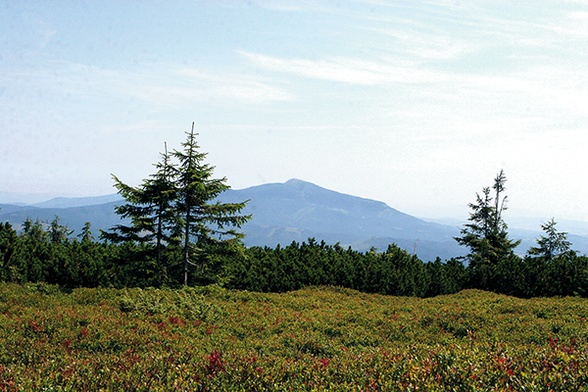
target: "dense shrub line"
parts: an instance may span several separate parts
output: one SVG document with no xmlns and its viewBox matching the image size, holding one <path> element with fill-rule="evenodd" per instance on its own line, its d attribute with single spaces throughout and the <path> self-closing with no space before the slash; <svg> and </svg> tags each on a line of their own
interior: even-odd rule
<svg viewBox="0 0 588 392">
<path fill-rule="evenodd" d="M 219 283 L 228 288 L 264 292 L 284 292 L 315 285 L 333 285 L 374 293 L 393 295 L 426 297 L 452 293 L 468 288 L 475 288 L 522 297 L 588 295 L 588 257 L 569 252 L 551 258 L 513 255 L 501 259 L 496 263 L 478 263 L 470 266 L 457 259 L 427 263 L 392 244 L 383 252 L 373 250 L 362 252 L 310 239 L 302 243 L 295 242 L 285 247 L 244 247 L 233 243 L 229 246 L 216 245 L 205 252 L 189 285 Z M 128 242 L 117 244 L 95 240 L 87 226 L 78 237 L 67 236 L 63 226 L 27 221 L 19 233 L 7 223 L 0 224 L 0 281 L 24 283 L 29 282 L 44 282 L 69 287 L 157 287 L 177 285 L 182 273 L 181 262 L 174 264 L 173 260 L 181 260 L 181 249 L 166 248 L 163 256 L 170 267 L 163 270 L 157 265 L 155 245 Z"/>
</svg>

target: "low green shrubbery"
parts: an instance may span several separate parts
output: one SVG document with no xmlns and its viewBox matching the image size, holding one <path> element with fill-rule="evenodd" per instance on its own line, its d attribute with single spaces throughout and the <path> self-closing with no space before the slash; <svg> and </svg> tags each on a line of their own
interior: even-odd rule
<svg viewBox="0 0 588 392">
<path fill-rule="evenodd" d="M 503 390 L 558 391 L 582 390 L 588 382 L 588 300 L 573 297 L 522 299 L 475 290 L 466 290 L 457 294 L 425 299 L 368 294 L 336 287 L 307 288 L 288 293 L 276 294 L 226 290 L 218 287 L 176 290 L 164 289 L 83 289 L 63 290 L 57 286 L 0 284 L 0 391 L 40 390 L 53 391 L 195 391 L 330 390 L 337 391 L 396 390 L 458 391 Z"/>
</svg>

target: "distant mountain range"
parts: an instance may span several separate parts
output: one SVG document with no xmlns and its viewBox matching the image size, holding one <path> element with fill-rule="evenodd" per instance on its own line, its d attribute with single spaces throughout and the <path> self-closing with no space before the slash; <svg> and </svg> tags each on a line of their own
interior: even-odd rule
<svg viewBox="0 0 588 392">
<path fill-rule="evenodd" d="M 420 219 L 401 212 L 381 202 L 340 193 L 297 179 L 292 179 L 284 183 L 265 184 L 244 189 L 224 192 L 219 199 L 223 202 L 238 202 L 249 200 L 244 213 L 253 215 L 253 219 L 243 226 L 242 230 L 246 235 L 244 241 L 247 246 L 266 246 L 287 245 L 294 241 L 301 242 L 313 238 L 363 251 L 373 247 L 381 251 L 385 250 L 390 243 L 395 243 L 412 254 L 417 254 L 422 260 L 429 261 L 438 257 L 445 259 L 465 254 L 467 250 L 457 245 L 453 237 L 459 235 L 459 224 L 443 224 Z M 120 222 L 119 216 L 114 213 L 114 206 L 123 202 L 118 194 L 98 197 L 80 198 L 57 198 L 31 205 L 13 204 L 0 204 L 0 222 L 8 221 L 18 229 L 27 217 L 48 222 L 59 216 L 60 222 L 79 232 L 85 222 L 91 222 L 93 231 L 96 235 L 99 229 L 106 230 Z M 536 231 L 511 231 L 511 238 L 525 238 L 520 248 L 523 254 L 540 234 Z M 575 248 L 582 253 L 588 253 L 588 237 L 568 235 Z"/>
<path fill-rule="evenodd" d="M 17 230 L 21 228 L 22 224 L 27 218 L 38 219 L 44 222 L 50 222 L 58 215 L 60 223 L 66 225 L 78 234 L 85 222 L 90 222 L 93 233 L 97 235 L 100 229 L 107 229 L 120 222 L 120 217 L 114 213 L 114 206 L 121 203 L 120 196 L 117 201 L 107 203 L 80 205 L 76 206 L 80 202 L 76 199 L 59 199 L 58 204 L 62 207 L 52 207 L 53 200 L 45 202 L 48 207 L 40 207 L 36 205 L 20 205 L 0 204 L 0 222 L 10 222 Z M 74 206 L 70 207 L 65 207 L 66 200 L 70 200 Z"/>
</svg>

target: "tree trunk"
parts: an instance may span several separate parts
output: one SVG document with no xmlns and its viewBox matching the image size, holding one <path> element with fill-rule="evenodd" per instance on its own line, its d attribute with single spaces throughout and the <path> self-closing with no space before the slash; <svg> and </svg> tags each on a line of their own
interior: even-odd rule
<svg viewBox="0 0 588 392">
<path fill-rule="evenodd" d="M 188 269 L 190 256 L 189 251 L 189 247 L 190 221 L 190 217 L 189 206 L 186 211 L 188 211 L 186 217 L 185 228 L 184 251 L 184 286 L 188 286 Z"/>
</svg>

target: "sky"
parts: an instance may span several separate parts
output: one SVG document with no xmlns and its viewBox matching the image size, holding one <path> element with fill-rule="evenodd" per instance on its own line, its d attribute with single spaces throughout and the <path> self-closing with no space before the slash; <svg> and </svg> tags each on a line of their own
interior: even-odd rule
<svg viewBox="0 0 588 392">
<path fill-rule="evenodd" d="M 94 196 L 116 193 L 111 174 L 134 186 L 152 174 L 166 142 L 170 150 L 179 149 L 194 121 L 199 143 L 217 178 L 224 177 L 234 190 L 296 178 L 344 193 L 379 200 L 403 212 L 422 217 L 467 217 L 469 204 L 504 169 L 511 213 L 588 221 L 588 0 L 489 1 L 302 0 L 98 1 L 34 1 L 0 0 L 0 199 Z"/>
</svg>

